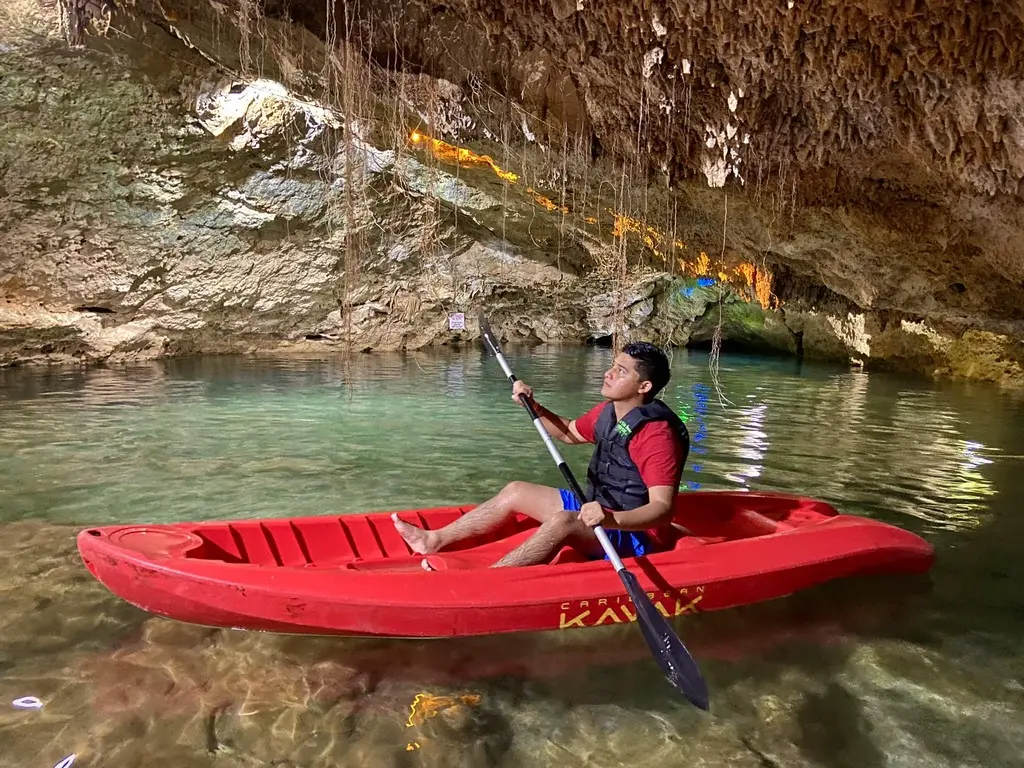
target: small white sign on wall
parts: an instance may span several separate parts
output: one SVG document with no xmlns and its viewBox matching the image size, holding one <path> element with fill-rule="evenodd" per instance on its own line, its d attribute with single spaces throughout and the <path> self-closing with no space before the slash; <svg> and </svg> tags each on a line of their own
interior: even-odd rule
<svg viewBox="0 0 1024 768">
<path fill-rule="evenodd" d="M 449 330 L 465 330 L 465 317 L 464 313 L 456 313 L 449 316 Z"/>
</svg>

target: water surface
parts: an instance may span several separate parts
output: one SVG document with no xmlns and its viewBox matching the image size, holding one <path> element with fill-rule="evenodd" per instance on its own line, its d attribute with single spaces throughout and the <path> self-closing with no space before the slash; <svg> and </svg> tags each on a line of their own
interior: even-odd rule
<svg viewBox="0 0 1024 768">
<path fill-rule="evenodd" d="M 480 501 L 514 478 L 559 485 L 560 477 L 494 360 L 478 349 L 312 360 L 196 359 L 117 369 L 0 370 L 0 696 L 0 766 L 52 765 L 73 752 L 82 766 L 572 765 L 1018 766 L 1024 745 L 1024 619 L 1021 498 L 1024 491 L 1024 408 L 1020 399 L 985 385 L 939 382 L 768 358 L 724 355 L 716 392 L 705 354 L 677 352 L 665 399 L 687 419 L 693 443 L 684 483 L 690 488 L 778 489 L 820 497 L 848 513 L 874 517 L 915 531 L 936 545 L 939 560 L 929 579 L 859 579 L 756 607 L 686 618 L 676 625 L 712 685 L 713 712 L 700 714 L 663 684 L 635 627 L 439 641 L 301 638 L 195 628 L 151 617 L 111 596 L 86 573 L 73 549 L 76 530 L 93 524 L 343 513 Z M 567 416 L 596 404 L 609 350 L 541 347 L 509 350 L 509 362 L 545 405 Z M 562 451 L 581 477 L 590 452 L 582 445 Z M 3 709 L 25 694 L 42 698 L 42 710 Z"/>
</svg>

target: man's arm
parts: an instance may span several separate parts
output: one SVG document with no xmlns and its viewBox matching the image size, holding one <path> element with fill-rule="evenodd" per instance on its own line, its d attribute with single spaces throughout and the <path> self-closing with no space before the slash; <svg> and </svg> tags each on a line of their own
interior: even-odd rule
<svg viewBox="0 0 1024 768">
<path fill-rule="evenodd" d="M 532 389 L 522 381 L 518 380 L 513 385 L 513 400 L 518 404 L 523 405 L 523 398 L 530 398 L 535 411 L 540 418 L 543 426 L 552 437 L 566 444 L 573 445 L 587 443 L 591 441 L 586 439 L 577 428 L 575 419 L 569 420 L 556 414 L 532 399 Z"/>
<path fill-rule="evenodd" d="M 553 412 L 534 401 L 534 408 L 543 425 L 551 436 L 563 443 L 571 445 L 583 444 L 589 442 L 581 436 L 576 427 L 576 419 L 569 420 Z"/>
<path fill-rule="evenodd" d="M 628 511 L 606 511 L 614 520 L 614 525 L 608 526 L 629 531 L 638 531 L 657 527 L 672 521 L 676 492 L 676 488 L 671 486 L 655 486 L 648 489 L 650 500 L 648 504 Z"/>
</svg>

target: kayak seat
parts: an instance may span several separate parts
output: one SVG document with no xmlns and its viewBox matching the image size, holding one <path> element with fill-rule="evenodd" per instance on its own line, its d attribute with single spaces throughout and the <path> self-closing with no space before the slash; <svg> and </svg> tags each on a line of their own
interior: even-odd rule
<svg viewBox="0 0 1024 768">
<path fill-rule="evenodd" d="M 352 560 L 334 566 L 348 570 L 370 572 L 419 572 L 423 570 L 422 562 L 424 558 L 419 556 L 399 558 L 384 558 Z"/>
<path fill-rule="evenodd" d="M 549 563 L 553 565 L 556 564 L 573 563 L 588 562 L 592 559 L 572 546 L 563 546 L 556 554 Z"/>
<path fill-rule="evenodd" d="M 448 570 L 472 570 L 486 568 L 501 557 L 485 550 L 480 551 L 440 553 L 430 555 L 424 558 L 433 570 L 437 571 Z M 551 559 L 550 564 L 560 564 L 586 562 L 590 561 L 589 557 L 570 546 L 565 546 Z"/>
<path fill-rule="evenodd" d="M 728 536 L 687 536 L 685 535 L 678 538 L 671 549 L 673 551 L 692 549 L 724 542 L 731 540 Z"/>
<path fill-rule="evenodd" d="M 774 520 L 754 510 L 741 508 L 736 510 L 728 524 L 729 533 L 735 538 L 749 538 L 780 533 L 795 527 L 791 524 Z"/>
</svg>

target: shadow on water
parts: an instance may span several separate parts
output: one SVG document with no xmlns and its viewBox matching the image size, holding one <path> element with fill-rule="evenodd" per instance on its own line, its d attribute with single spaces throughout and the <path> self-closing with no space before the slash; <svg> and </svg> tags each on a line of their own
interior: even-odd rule
<svg viewBox="0 0 1024 768">
<path fill-rule="evenodd" d="M 455 731 L 442 720 L 431 726 L 434 738 L 460 742 L 486 730 L 489 759 L 503 750 L 510 727 L 506 715 L 510 708 L 528 707 L 557 720 L 594 709 L 611 725 L 635 728 L 635 713 L 647 713 L 667 722 L 696 724 L 705 716 L 690 707 L 662 677 L 635 625 L 585 630 L 443 640 L 392 640 L 279 637 L 271 641 L 283 661 L 303 668 L 335 658 L 364 678 L 368 694 L 391 685 L 403 690 L 438 691 L 449 694 L 470 691 L 482 697 L 482 704 Z M 860 643 L 903 636 L 926 612 L 931 588 L 927 578 L 880 578 L 841 581 L 770 603 L 674 620 L 676 628 L 707 676 L 712 692 L 712 716 L 754 724 L 761 716 L 751 701 L 751 691 L 793 689 L 784 679 L 798 669 L 803 680 L 831 681 L 821 690 L 805 690 L 793 701 L 799 730 L 793 739 L 800 752 L 817 764 L 839 768 L 882 765 L 879 749 L 870 741 L 870 719 L 856 695 L 836 680 Z M 495 762 L 470 762 L 465 764 L 491 765 Z M 756 742 L 747 749 L 759 753 Z"/>
<path fill-rule="evenodd" d="M 879 768 L 888 764 L 884 753 L 875 745 L 870 736 L 872 728 L 870 718 L 865 715 L 863 706 L 859 699 L 843 686 L 835 682 L 828 682 L 823 693 L 808 692 L 797 713 L 801 732 L 797 745 L 806 756 L 816 763 L 837 768 Z"/>
<path fill-rule="evenodd" d="M 411 640 L 266 636 L 242 640 L 265 644 L 283 663 L 303 667 L 336 660 L 361 678 L 369 691 L 385 684 L 416 688 L 473 689 L 501 689 L 505 695 L 516 695 L 528 686 L 531 696 L 560 702 L 565 706 L 615 703 L 619 706 L 671 712 L 680 706 L 681 698 L 664 680 L 635 624 L 576 631 L 502 635 L 470 638 Z M 803 673 L 827 680 L 841 670 L 857 643 L 881 637 L 897 637 L 920 619 L 930 593 L 927 579 L 877 578 L 834 583 L 770 603 L 674 620 L 676 629 L 703 670 L 712 690 L 714 710 L 742 709 L 749 688 L 770 688 L 779 677 L 798 666 Z"/>
</svg>

